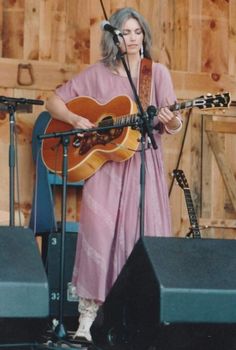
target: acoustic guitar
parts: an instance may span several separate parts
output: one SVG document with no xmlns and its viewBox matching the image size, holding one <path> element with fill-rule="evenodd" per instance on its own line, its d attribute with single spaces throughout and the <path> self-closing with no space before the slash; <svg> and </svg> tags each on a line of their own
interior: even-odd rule
<svg viewBox="0 0 236 350">
<path fill-rule="evenodd" d="M 187 180 L 183 171 L 184 170 L 178 169 L 173 170 L 173 174 L 178 184 L 182 189 L 184 192 L 185 200 L 189 218 L 190 224 L 190 230 L 186 237 L 188 237 L 192 235 L 193 238 L 201 238 L 201 236 L 198 222 L 194 207 L 190 190 Z"/>
<path fill-rule="evenodd" d="M 104 105 L 99 103 L 94 99 L 86 96 L 82 96 L 69 101 L 67 104 L 68 109 L 76 114 L 87 118 L 99 128 L 105 128 L 101 131 L 94 131 L 91 129 L 82 135 L 70 136 L 70 142 L 68 148 L 68 180 L 74 182 L 84 180 L 88 178 L 92 175 L 106 162 L 111 160 L 118 162 L 125 161 L 134 155 L 139 145 L 140 133 L 138 129 L 140 118 L 137 112 L 136 104 L 127 96 L 117 96 Z M 43 140 L 42 145 L 42 159 L 45 165 L 51 172 L 55 172 L 60 175 L 62 172 L 62 159 L 63 149 L 60 138 L 48 138 Z M 208 95 L 169 106 L 172 111 L 176 111 L 196 107 L 201 109 L 218 108 L 223 108 L 228 106 L 230 102 L 230 98 L 229 93 L 221 93 L 223 94 Z M 73 130 L 71 125 L 53 118 L 51 118 L 45 130 L 45 134 Z M 115 128 L 107 129 L 112 126 Z"/>
</svg>

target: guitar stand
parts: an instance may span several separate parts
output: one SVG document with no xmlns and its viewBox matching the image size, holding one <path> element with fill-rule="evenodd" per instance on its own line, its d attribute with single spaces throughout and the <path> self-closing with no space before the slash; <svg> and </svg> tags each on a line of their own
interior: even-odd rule
<svg viewBox="0 0 236 350">
<path fill-rule="evenodd" d="M 201 238 L 201 235 L 195 235 L 193 230 L 191 227 L 190 229 L 185 236 L 185 238 L 189 239 L 187 238 L 193 238 L 193 239 L 197 238 L 197 239 Z"/>
<path fill-rule="evenodd" d="M 9 133 L 10 137 L 9 150 L 9 211 L 10 215 L 9 220 L 9 226 L 15 227 L 14 205 L 15 201 L 15 184 L 14 180 L 15 170 L 15 154 L 16 156 L 15 147 L 15 112 L 17 111 L 27 113 L 32 113 L 32 104 L 38 105 L 42 105 L 45 103 L 41 100 L 37 100 L 21 98 L 15 98 L 0 96 L 0 111 L 7 111 L 9 114 Z"/>
</svg>

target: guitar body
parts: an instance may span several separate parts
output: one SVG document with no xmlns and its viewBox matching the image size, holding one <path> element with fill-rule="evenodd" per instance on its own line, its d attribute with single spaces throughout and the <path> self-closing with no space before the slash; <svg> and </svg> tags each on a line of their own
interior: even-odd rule
<svg viewBox="0 0 236 350">
<path fill-rule="evenodd" d="M 72 135 L 70 137 L 70 142 L 68 148 L 68 180 L 72 182 L 84 180 L 88 178 L 92 175 L 106 162 L 111 160 L 119 162 L 126 160 L 132 157 L 138 147 L 140 132 L 129 127 L 122 127 L 120 128 L 115 128 L 104 131 L 85 133 L 83 137 Z M 100 104 L 95 100 L 89 97 L 82 96 L 69 101 L 67 104 L 68 109 L 76 114 L 87 118 L 98 127 L 108 120 L 121 118 L 137 112 L 137 108 L 134 102 L 127 96 L 118 96 L 111 100 L 105 104 Z M 42 141 L 42 159 L 45 165 L 51 172 L 62 173 L 62 169 L 63 149 L 60 138 L 49 138 Z M 56 119 L 51 118 L 45 130 L 45 134 L 57 132 L 69 131 L 73 129 L 71 125 Z"/>
</svg>

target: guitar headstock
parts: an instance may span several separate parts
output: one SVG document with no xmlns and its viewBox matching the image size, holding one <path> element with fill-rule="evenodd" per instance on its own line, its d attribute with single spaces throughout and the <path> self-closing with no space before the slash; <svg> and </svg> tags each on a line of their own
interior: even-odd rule
<svg viewBox="0 0 236 350">
<path fill-rule="evenodd" d="M 207 109 L 222 108 L 229 107 L 230 101 L 231 101 L 230 94 L 227 92 L 223 93 L 215 94 L 208 94 L 203 96 L 197 97 L 199 98 L 194 99 L 193 104 L 194 107 L 197 107 L 201 109 Z"/>
<path fill-rule="evenodd" d="M 189 188 L 189 186 L 187 180 L 183 171 L 184 170 L 179 169 L 175 169 L 174 171 L 173 169 L 173 175 L 177 181 L 178 185 L 183 189 L 185 188 Z"/>
</svg>

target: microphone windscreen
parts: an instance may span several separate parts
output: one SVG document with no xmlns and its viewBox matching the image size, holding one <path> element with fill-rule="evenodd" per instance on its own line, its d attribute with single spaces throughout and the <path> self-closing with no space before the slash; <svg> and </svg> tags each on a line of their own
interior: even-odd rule
<svg viewBox="0 0 236 350">
<path fill-rule="evenodd" d="M 102 21 L 100 26 L 103 31 L 104 29 L 106 24 L 110 25 L 109 21 L 105 20 Z"/>
</svg>

